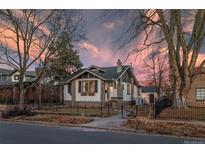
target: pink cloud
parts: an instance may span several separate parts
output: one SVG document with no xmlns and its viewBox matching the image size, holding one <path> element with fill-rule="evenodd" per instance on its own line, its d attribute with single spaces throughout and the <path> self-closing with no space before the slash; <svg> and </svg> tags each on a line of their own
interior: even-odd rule
<svg viewBox="0 0 205 154">
<path fill-rule="evenodd" d="M 80 52 L 81 57 L 83 57 L 82 59 L 85 61 L 86 65 L 90 65 L 107 66 L 116 65 L 117 60 L 117 56 L 114 56 L 112 50 L 105 47 L 100 47 L 102 48 L 97 47 L 93 44 L 89 42 L 83 42 L 78 45 L 80 48 L 81 49 Z M 84 49 L 86 50 L 81 50 Z"/>
<path fill-rule="evenodd" d="M 99 49 L 94 45 L 90 43 L 86 42 L 82 42 L 84 43 L 80 43 L 79 46 L 81 49 L 85 49 L 90 53 L 91 53 L 93 57 L 97 57 L 100 53 Z"/>
<path fill-rule="evenodd" d="M 115 22 L 106 22 L 108 23 L 104 23 L 103 26 L 107 29 L 111 29 L 115 28 L 116 24 Z"/>
</svg>

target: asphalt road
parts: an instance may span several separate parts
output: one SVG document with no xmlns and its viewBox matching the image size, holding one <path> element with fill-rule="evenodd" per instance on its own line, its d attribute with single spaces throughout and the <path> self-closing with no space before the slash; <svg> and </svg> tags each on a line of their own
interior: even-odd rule
<svg viewBox="0 0 205 154">
<path fill-rule="evenodd" d="M 57 126 L 49 126 L 37 124 L 16 123 L 10 122 L 4 122 L 0 121 L 0 143 L 3 144 L 113 144 L 121 144 L 121 143 L 125 144 L 148 143 L 205 143 L 204 141 L 190 139 L 165 136 L 140 134 L 131 133 L 115 132 L 100 130 L 93 129 L 77 128 L 72 128 Z"/>
</svg>

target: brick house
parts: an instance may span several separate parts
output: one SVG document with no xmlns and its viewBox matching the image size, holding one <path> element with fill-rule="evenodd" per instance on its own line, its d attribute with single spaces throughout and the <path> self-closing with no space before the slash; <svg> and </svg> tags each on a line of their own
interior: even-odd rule
<svg viewBox="0 0 205 154">
<path fill-rule="evenodd" d="M 203 68 L 202 71 L 197 71 L 196 73 L 198 74 L 195 79 L 194 82 L 193 82 L 190 90 L 186 97 L 186 101 L 188 106 L 201 107 L 205 107 L 205 68 Z"/>
</svg>

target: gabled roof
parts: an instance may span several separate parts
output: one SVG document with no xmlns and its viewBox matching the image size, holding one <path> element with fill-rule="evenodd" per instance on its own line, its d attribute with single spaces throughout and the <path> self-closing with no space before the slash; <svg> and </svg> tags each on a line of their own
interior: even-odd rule
<svg viewBox="0 0 205 154">
<path fill-rule="evenodd" d="M 2 74 L 9 75 L 13 70 L 6 69 L 2 68 L 0 68 L 0 76 Z"/>
<path fill-rule="evenodd" d="M 27 71 L 26 70 L 25 75 L 35 77 L 36 76 L 36 72 L 34 71 Z M 14 71 L 11 71 L 10 75 L 11 75 L 17 72 L 17 70 L 12 70 Z"/>
<path fill-rule="evenodd" d="M 130 67 L 129 65 L 124 65 L 122 66 L 122 70 L 119 74 L 117 71 L 117 67 L 101 67 L 93 66 L 94 65 L 90 66 L 91 67 L 81 69 L 74 73 L 70 75 L 68 79 L 64 83 L 69 82 L 82 74 L 86 72 L 90 73 L 104 80 L 116 80 L 127 71 Z M 93 67 L 100 70 L 102 71 L 94 71 L 90 68 L 94 68 Z"/>
</svg>

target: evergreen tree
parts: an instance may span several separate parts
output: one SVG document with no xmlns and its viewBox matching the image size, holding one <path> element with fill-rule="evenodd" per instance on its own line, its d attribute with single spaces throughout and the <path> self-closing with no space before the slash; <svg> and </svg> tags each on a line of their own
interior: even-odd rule
<svg viewBox="0 0 205 154">
<path fill-rule="evenodd" d="M 50 46 L 50 50 L 54 50 L 55 52 L 55 53 L 50 59 L 46 69 L 46 74 L 50 76 L 53 76 L 59 80 L 61 80 L 65 79 L 68 75 L 77 70 L 81 68 L 83 65 L 80 60 L 78 52 L 74 48 L 72 44 L 71 43 L 69 35 L 65 32 L 59 36 L 59 38 Z M 56 48 L 58 48 L 59 49 L 55 51 Z"/>
</svg>

